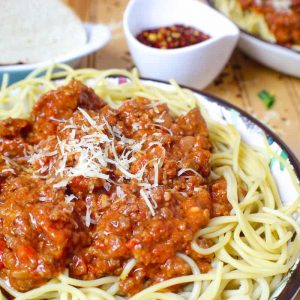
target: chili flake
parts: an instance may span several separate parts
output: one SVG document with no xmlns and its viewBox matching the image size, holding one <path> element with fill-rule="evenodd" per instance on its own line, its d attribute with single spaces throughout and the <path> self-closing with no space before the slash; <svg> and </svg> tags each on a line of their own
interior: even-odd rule
<svg viewBox="0 0 300 300">
<path fill-rule="evenodd" d="M 171 49 L 180 48 L 200 43 L 210 38 L 210 36 L 195 28 L 188 26 L 176 24 L 171 26 L 165 27 L 161 27 L 142 31 L 142 32 L 137 35 L 138 40 L 145 45 L 156 48 L 163 49 Z"/>
</svg>

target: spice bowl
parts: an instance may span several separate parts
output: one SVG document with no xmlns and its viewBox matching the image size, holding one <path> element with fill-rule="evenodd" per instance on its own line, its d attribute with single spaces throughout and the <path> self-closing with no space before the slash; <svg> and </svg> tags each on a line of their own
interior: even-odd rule
<svg viewBox="0 0 300 300">
<path fill-rule="evenodd" d="M 239 28 L 225 17 L 207 5 L 196 0 L 131 0 L 128 5 L 125 11 L 123 21 L 123 26 L 129 49 L 135 64 L 140 72 L 141 76 L 167 81 L 174 79 L 179 83 L 200 89 L 204 88 L 212 82 L 222 70 L 229 59 L 237 43 L 239 36 Z M 160 49 L 147 46 L 139 41 L 136 36 L 145 30 L 173 25 L 176 24 L 190 26 L 210 36 L 210 38 L 200 43 L 181 48 L 171 49 Z"/>
</svg>

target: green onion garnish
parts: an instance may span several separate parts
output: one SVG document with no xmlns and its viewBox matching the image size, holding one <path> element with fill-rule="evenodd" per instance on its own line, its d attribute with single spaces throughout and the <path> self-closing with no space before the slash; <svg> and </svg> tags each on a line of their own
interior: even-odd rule
<svg viewBox="0 0 300 300">
<path fill-rule="evenodd" d="M 276 99 L 275 96 L 271 95 L 268 91 L 264 90 L 262 90 L 262 91 L 258 93 L 258 96 L 264 104 L 267 109 L 271 109 L 275 103 Z"/>
</svg>

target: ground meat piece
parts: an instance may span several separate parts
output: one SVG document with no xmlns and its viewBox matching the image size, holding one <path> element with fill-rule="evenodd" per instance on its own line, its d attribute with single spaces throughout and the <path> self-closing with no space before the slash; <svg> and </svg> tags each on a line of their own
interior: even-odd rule
<svg viewBox="0 0 300 300">
<path fill-rule="evenodd" d="M 61 190 L 56 190 L 49 186 L 44 184 L 43 181 L 26 176 L 20 176 L 16 178 L 10 178 L 2 187 L 0 197 L 0 230 L 1 234 L 0 239 L 2 245 L 0 251 L 1 260 L 0 267 L 0 276 L 8 278 L 11 286 L 21 291 L 26 291 L 45 283 L 50 279 L 56 276 L 65 269 L 65 260 L 76 235 L 81 235 L 81 241 L 84 241 L 84 237 L 80 232 L 78 220 L 73 214 L 73 207 L 64 201 L 64 192 Z"/>
<path fill-rule="evenodd" d="M 185 135 L 191 136 L 196 134 L 199 135 L 208 136 L 208 131 L 207 126 L 198 108 L 194 108 L 196 109 L 193 109 L 185 115 L 179 117 L 177 122 L 178 124 L 182 130 L 184 135 L 187 136 Z"/>
<path fill-rule="evenodd" d="M 9 139 L 16 138 L 25 138 L 32 125 L 30 121 L 22 119 L 16 119 L 8 118 L 8 119 L 0 121 L 0 137 L 3 138 Z"/>
<path fill-rule="evenodd" d="M 213 217 L 215 217 L 225 215 L 229 215 L 230 212 L 232 208 L 227 198 L 227 186 L 225 178 L 221 178 L 212 183 L 212 184 L 210 188 L 211 190 L 212 202 L 213 200 L 212 209 L 213 207 L 212 212 Z"/>
<path fill-rule="evenodd" d="M 24 152 L 30 148 L 30 146 L 26 143 L 25 143 L 23 139 L 17 138 L 13 139 L 0 139 L 0 150 L 3 155 L 10 158 L 24 156 Z"/>
<path fill-rule="evenodd" d="M 16 119 L 8 118 L 8 119 L 0 121 L 0 153 L 5 156 L 10 157 L 10 158 L 24 155 L 24 151 L 28 150 L 28 146 L 24 139 L 26 138 L 32 127 L 32 123 L 29 121 L 21 119 Z"/>
<path fill-rule="evenodd" d="M 33 129 L 29 136 L 28 141 L 32 143 L 36 143 L 41 140 L 45 139 L 50 135 L 55 134 L 59 121 L 57 120 L 62 120 L 69 119 L 77 108 L 80 107 L 91 110 L 98 110 L 106 104 L 95 94 L 93 90 L 84 85 L 80 81 L 73 80 L 68 85 L 61 87 L 56 90 L 50 91 L 42 96 L 33 109 L 31 118 L 34 122 Z"/>
</svg>

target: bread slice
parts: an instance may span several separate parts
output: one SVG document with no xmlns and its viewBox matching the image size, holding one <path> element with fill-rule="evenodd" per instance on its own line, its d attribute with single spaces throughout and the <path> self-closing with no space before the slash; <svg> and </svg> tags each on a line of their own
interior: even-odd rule
<svg viewBox="0 0 300 300">
<path fill-rule="evenodd" d="M 52 59 L 58 56 L 69 53 L 83 46 L 87 41 L 87 36 L 84 27 L 80 20 L 69 7 L 59 0 L 0 0 L 0 18 L 1 22 L 0 29 L 0 65 L 6 65 L 22 63 L 34 63 Z"/>
</svg>

